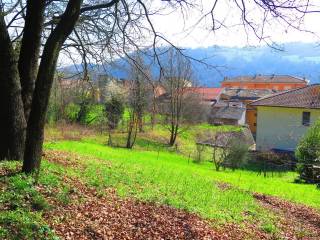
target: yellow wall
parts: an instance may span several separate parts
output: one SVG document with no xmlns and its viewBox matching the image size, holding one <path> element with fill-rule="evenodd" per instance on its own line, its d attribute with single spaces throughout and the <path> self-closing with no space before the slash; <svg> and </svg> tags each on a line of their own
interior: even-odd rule
<svg viewBox="0 0 320 240">
<path fill-rule="evenodd" d="M 256 132 L 256 125 L 257 119 L 256 115 L 257 113 L 256 109 L 252 108 L 248 108 L 247 106 L 246 115 L 246 123 L 248 124 L 250 129 L 253 134 L 257 133 Z"/>
</svg>

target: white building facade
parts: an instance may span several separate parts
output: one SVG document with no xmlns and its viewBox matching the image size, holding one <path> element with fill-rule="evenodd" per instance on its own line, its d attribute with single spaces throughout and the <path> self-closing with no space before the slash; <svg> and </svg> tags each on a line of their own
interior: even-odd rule
<svg viewBox="0 0 320 240">
<path fill-rule="evenodd" d="M 294 151 L 296 147 L 300 140 L 306 132 L 314 122 L 320 119 L 320 109 L 289 108 L 285 107 L 279 107 L 257 106 L 257 127 L 256 144 L 257 150 L 281 149 L 282 150 Z M 308 121 L 308 114 L 309 116 L 309 124 Z M 305 119 L 305 122 L 302 120 Z"/>
</svg>

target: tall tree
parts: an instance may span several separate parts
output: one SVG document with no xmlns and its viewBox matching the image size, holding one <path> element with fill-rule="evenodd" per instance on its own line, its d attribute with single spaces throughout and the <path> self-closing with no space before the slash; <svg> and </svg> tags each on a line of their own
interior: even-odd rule
<svg viewBox="0 0 320 240">
<path fill-rule="evenodd" d="M 126 147 L 128 148 L 132 148 L 135 142 L 138 130 L 141 132 L 143 129 L 143 117 L 147 108 L 148 94 L 149 93 L 148 88 L 148 80 L 151 79 L 150 72 L 147 67 L 144 63 L 141 56 L 137 56 L 133 59 L 130 71 L 130 78 L 132 79 L 130 82 L 128 97 L 128 105 L 127 103 L 129 113 L 127 142 Z"/>
<path fill-rule="evenodd" d="M 171 48 L 169 55 L 169 59 L 164 69 L 164 78 L 163 83 L 166 90 L 167 97 L 164 101 L 162 105 L 162 113 L 166 115 L 168 123 L 168 127 L 170 134 L 169 145 L 172 146 L 175 144 L 178 134 L 181 129 L 181 125 L 184 119 L 185 114 L 184 113 L 185 109 L 188 108 L 188 103 L 186 96 L 186 89 L 192 86 L 193 83 L 192 78 L 192 69 L 191 65 L 190 60 L 181 55 L 180 53 L 172 49 Z"/>
<path fill-rule="evenodd" d="M 127 55 L 133 50 L 141 50 L 141 46 L 146 47 L 145 37 L 153 37 L 150 43 L 156 63 L 160 64 L 160 56 L 166 49 L 156 47 L 162 43 L 172 45 L 161 33 L 157 32 L 152 23 L 152 17 L 161 10 L 170 10 L 186 12 L 200 6 L 202 1 L 176 0 L 162 2 L 158 10 L 154 8 L 154 1 L 130 0 L 36 0 L 0 0 L 0 107 L 3 114 L 0 120 L 0 158 L 24 159 L 23 170 L 29 172 L 39 169 L 42 153 L 43 131 L 49 96 L 58 59 L 60 52 L 74 60 L 80 56 L 85 70 L 91 61 L 98 63 L 105 62 L 107 53 L 110 57 Z M 291 28 L 299 29 L 300 23 L 306 13 L 319 13 L 319 7 L 309 0 L 283 0 L 267 1 L 261 0 L 253 1 L 233 0 L 235 8 L 239 10 L 241 23 L 261 40 L 266 41 L 263 35 L 265 26 L 269 24 L 273 18 Z M 216 0 L 200 20 L 211 18 L 213 27 L 215 31 L 225 24 L 217 13 L 219 4 L 224 4 L 223 0 Z M 258 10 L 260 18 L 255 20 L 250 13 L 254 7 Z"/>
<path fill-rule="evenodd" d="M 24 117 L 22 97 L 21 96 L 21 88 L 16 57 L 16 55 L 8 33 L 3 15 L 0 14 L 0 44 L 1 48 L 0 53 L 0 70 L 1 94 L 4 101 L 0 103 L 4 108 L 3 122 L 1 126 L 3 129 L 4 134 L 1 134 L 1 141 L 4 145 L 2 149 L 0 155 L 5 158 L 18 160 L 23 158 L 26 122 Z"/>
<path fill-rule="evenodd" d="M 56 65 L 61 47 L 68 36 L 72 31 L 79 17 L 82 0 L 70 0 L 63 15 L 61 17 L 58 24 L 49 36 L 44 47 L 36 81 L 36 83 L 33 95 L 30 116 L 28 120 L 26 143 L 26 147 L 24 156 L 23 169 L 24 172 L 30 172 L 35 169 L 39 169 L 42 153 L 42 149 L 44 133 L 44 127 L 49 98 L 56 68 Z"/>
<path fill-rule="evenodd" d="M 38 67 L 38 62 L 41 43 L 41 35 L 43 26 L 44 18 L 44 13 L 46 4 L 45 0 L 34 1 L 32 0 L 28 0 L 27 3 L 25 22 L 21 44 L 19 57 L 18 62 L 18 66 L 20 79 L 22 90 L 21 92 L 24 105 L 25 118 L 28 120 L 29 115 L 31 108 L 32 99 L 35 83 Z"/>
</svg>

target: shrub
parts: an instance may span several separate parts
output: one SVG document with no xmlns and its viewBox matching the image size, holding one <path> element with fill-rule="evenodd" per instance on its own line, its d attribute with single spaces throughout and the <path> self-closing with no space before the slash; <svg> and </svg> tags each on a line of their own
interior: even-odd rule
<svg viewBox="0 0 320 240">
<path fill-rule="evenodd" d="M 62 116 L 61 112 L 61 108 L 55 103 L 50 102 L 48 106 L 47 114 L 46 115 L 46 119 L 47 123 L 52 124 L 52 123 L 56 123 Z"/>
<path fill-rule="evenodd" d="M 317 121 L 313 126 L 309 128 L 309 129 L 299 143 L 296 149 L 295 155 L 298 160 L 298 170 L 300 177 L 308 182 L 315 182 L 317 176 L 314 176 L 314 174 L 319 174 L 319 178 L 316 182 L 320 181 L 320 173 L 313 170 L 319 166 L 320 166 L 320 121 Z"/>
<path fill-rule="evenodd" d="M 80 110 L 80 106 L 76 104 L 72 103 L 71 103 L 67 105 L 65 110 L 65 114 L 68 121 L 72 122 L 76 122 L 78 115 L 78 114 Z"/>
<path fill-rule="evenodd" d="M 107 118 L 108 124 L 109 129 L 116 129 L 118 125 L 118 124 L 122 117 L 124 112 L 124 104 L 122 100 L 118 97 L 113 95 L 105 104 L 105 113 Z"/>
<path fill-rule="evenodd" d="M 300 164 L 312 164 L 317 162 L 316 159 L 320 157 L 320 121 L 318 121 L 311 127 L 309 129 L 299 143 L 296 150 L 295 154 Z"/>
<path fill-rule="evenodd" d="M 247 145 L 235 140 L 232 140 L 228 145 L 227 149 L 225 150 L 227 151 L 225 155 L 224 156 L 223 165 L 227 167 L 229 167 L 233 170 L 240 167 L 247 162 L 247 161 L 249 157 L 248 147 Z"/>
<path fill-rule="evenodd" d="M 102 123 L 104 123 L 105 116 L 104 112 L 104 108 L 103 105 L 96 104 L 94 105 L 89 105 L 87 111 L 84 122 L 84 124 L 89 125 L 99 125 Z"/>
<path fill-rule="evenodd" d="M 103 105 L 96 104 L 92 104 L 88 102 L 84 102 L 79 105 L 74 103 L 72 103 L 68 104 L 65 110 L 65 118 L 70 122 L 77 122 L 84 125 L 97 125 L 104 121 L 105 115 L 104 117 Z"/>
</svg>

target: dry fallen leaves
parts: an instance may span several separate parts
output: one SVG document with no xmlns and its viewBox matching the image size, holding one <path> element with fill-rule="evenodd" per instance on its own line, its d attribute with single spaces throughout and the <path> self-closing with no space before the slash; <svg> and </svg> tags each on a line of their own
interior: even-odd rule
<svg viewBox="0 0 320 240">
<path fill-rule="evenodd" d="M 106 189 L 104 196 L 101 196 L 101 192 L 97 193 L 95 189 L 88 187 L 77 179 L 68 177 L 64 177 L 64 181 L 76 189 L 70 193 L 72 200 L 70 204 L 66 205 L 62 205 L 51 197 L 47 195 L 50 203 L 54 206 L 53 210 L 45 213 L 45 218 L 49 224 L 62 239 L 160 239 L 230 239 L 234 240 L 247 239 L 274 239 L 275 236 L 265 233 L 256 225 L 252 223 L 245 222 L 243 227 L 231 223 L 215 228 L 207 221 L 194 214 L 167 206 L 159 205 L 152 203 L 138 201 L 134 199 L 124 199 L 117 196 L 114 189 Z M 254 197 L 266 208 L 276 213 L 280 218 L 281 235 L 282 239 L 308 239 L 313 240 L 320 239 L 320 214 L 313 209 L 301 205 L 290 203 L 275 197 L 266 196 L 261 194 L 254 194 Z M 61 165 L 71 167 L 82 167 L 81 160 L 77 155 L 65 152 L 53 151 L 47 151 L 45 154 L 46 159 Z M 223 190 L 233 187 L 227 184 L 220 183 L 218 186 Z M 45 194 L 45 189 L 39 186 L 39 190 Z"/>
</svg>

